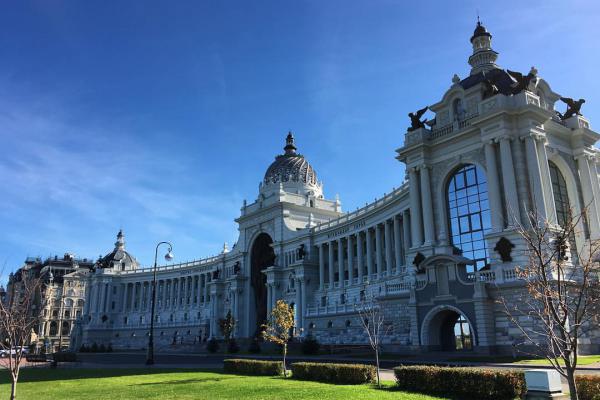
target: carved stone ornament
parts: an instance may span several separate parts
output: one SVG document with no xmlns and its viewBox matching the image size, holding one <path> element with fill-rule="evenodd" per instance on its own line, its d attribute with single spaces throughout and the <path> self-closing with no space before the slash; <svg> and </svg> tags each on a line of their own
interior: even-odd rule
<svg viewBox="0 0 600 400">
<path fill-rule="evenodd" d="M 511 251 L 516 246 L 505 237 L 501 237 L 496 244 L 494 250 L 500 255 L 502 262 L 511 262 L 512 260 Z"/>
<path fill-rule="evenodd" d="M 413 265 L 414 265 L 418 268 L 419 266 L 425 259 L 426 258 L 422 253 L 418 252 L 415 256 L 413 260 Z"/>
</svg>

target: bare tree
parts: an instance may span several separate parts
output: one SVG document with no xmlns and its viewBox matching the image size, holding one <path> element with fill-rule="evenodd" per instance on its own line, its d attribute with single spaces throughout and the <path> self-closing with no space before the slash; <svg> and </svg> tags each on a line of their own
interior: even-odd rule
<svg viewBox="0 0 600 400">
<path fill-rule="evenodd" d="M 392 327 L 386 325 L 384 312 L 379 303 L 374 296 L 369 297 L 365 294 L 360 303 L 355 306 L 359 316 L 361 324 L 368 338 L 370 345 L 374 352 L 375 356 L 377 379 L 377 383 L 378 387 L 381 387 L 380 378 L 380 353 L 382 340 Z"/>
<path fill-rule="evenodd" d="M 527 245 L 528 262 L 526 266 L 518 267 L 516 271 L 519 279 L 523 281 L 527 290 L 527 294 L 519 297 L 518 301 L 508 302 L 502 295 L 499 300 L 504 306 L 508 318 L 521 332 L 530 350 L 521 350 L 522 353 L 545 357 L 556 371 L 568 381 L 571 400 L 578 400 L 575 373 L 578 363 L 578 352 L 581 339 L 600 321 L 600 265 L 599 260 L 600 240 L 589 239 L 579 249 L 575 244 L 575 237 L 580 234 L 579 229 L 585 222 L 585 211 L 577 216 L 570 212 L 560 217 L 559 226 L 539 217 L 538 213 L 532 212 L 529 216 L 529 227 L 518 226 L 518 232 Z"/>
<path fill-rule="evenodd" d="M 42 281 L 33 271 L 21 270 L 13 279 L 9 287 L 9 292 L 4 302 L 0 302 L 0 347 L 8 353 L 8 357 L 0 359 L 0 366 L 5 368 L 10 372 L 11 380 L 11 400 L 16 399 L 16 388 L 19 376 L 21 364 L 25 353 L 22 349 L 29 345 L 33 330 L 37 323 L 41 307 L 39 301 L 41 297 Z"/>
</svg>

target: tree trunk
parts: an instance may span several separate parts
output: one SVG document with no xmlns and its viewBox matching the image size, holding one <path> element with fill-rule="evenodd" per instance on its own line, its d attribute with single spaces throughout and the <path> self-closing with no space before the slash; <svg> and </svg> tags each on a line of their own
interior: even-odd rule
<svg viewBox="0 0 600 400">
<path fill-rule="evenodd" d="M 10 400 L 15 400 L 16 398 L 16 392 L 17 380 L 15 379 L 11 381 L 11 395 Z"/>
<path fill-rule="evenodd" d="M 283 349 L 283 367 L 284 377 L 287 377 L 286 363 L 287 345 L 288 344 L 284 344 Z"/>
<path fill-rule="evenodd" d="M 578 396 L 577 389 L 575 381 L 575 374 L 574 376 L 575 371 L 569 368 L 567 370 L 567 379 L 569 387 L 570 397 L 571 400 L 579 400 Z"/>
<path fill-rule="evenodd" d="M 377 381 L 377 385 L 380 389 L 381 388 L 380 381 L 380 373 L 379 358 L 378 349 L 375 350 L 376 360 L 376 367 Z"/>
</svg>

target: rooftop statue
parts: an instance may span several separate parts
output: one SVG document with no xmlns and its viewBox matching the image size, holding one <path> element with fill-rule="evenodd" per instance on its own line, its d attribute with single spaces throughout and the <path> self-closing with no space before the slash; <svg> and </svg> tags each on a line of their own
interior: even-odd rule
<svg viewBox="0 0 600 400">
<path fill-rule="evenodd" d="M 424 128 L 427 121 L 427 119 L 421 121 L 421 118 L 426 111 L 428 110 L 428 105 L 424 108 L 419 110 L 414 113 L 409 113 L 408 115 L 411 121 L 411 127 L 408 128 L 408 131 L 413 131 L 422 128 Z"/>
<path fill-rule="evenodd" d="M 507 72 L 516 82 L 512 87 L 513 94 L 517 94 L 522 91 L 527 89 L 532 81 L 536 79 L 537 71 L 533 66 L 529 73 L 525 76 L 518 72 L 507 70 Z"/>
<path fill-rule="evenodd" d="M 484 88 L 483 93 L 483 99 L 485 99 L 493 96 L 499 93 L 499 89 L 495 82 L 491 79 L 487 78 L 483 81 Z"/>
<path fill-rule="evenodd" d="M 585 101 L 584 99 L 580 99 L 576 101 L 574 99 L 570 98 L 561 97 L 560 100 L 567 104 L 567 108 L 566 112 L 562 115 L 559 111 L 557 113 L 561 120 L 565 120 L 575 115 L 581 116 L 580 110 L 582 106 Z"/>
</svg>

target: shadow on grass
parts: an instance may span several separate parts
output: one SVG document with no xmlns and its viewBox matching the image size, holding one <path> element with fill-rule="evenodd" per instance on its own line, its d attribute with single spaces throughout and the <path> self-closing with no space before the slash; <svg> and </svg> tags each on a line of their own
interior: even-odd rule
<svg viewBox="0 0 600 400">
<path fill-rule="evenodd" d="M 196 372 L 222 373 L 222 370 L 208 369 L 171 368 L 165 369 L 143 368 L 122 369 L 120 368 L 114 369 L 87 369 L 65 368 L 61 369 L 43 368 L 26 368 L 21 370 L 19 379 L 19 383 L 65 380 L 108 378 L 161 374 L 170 374 Z M 0 384 L 6 384 L 10 383 L 10 379 L 8 371 L 4 370 L 0 370 Z"/>
<path fill-rule="evenodd" d="M 162 385 L 169 384 L 167 385 L 178 384 L 190 384 L 194 383 L 213 382 L 218 382 L 226 380 L 233 379 L 233 375 L 232 377 L 220 378 L 214 377 L 216 378 L 209 378 L 211 377 L 203 378 L 191 379 L 171 380 L 156 382 L 152 382 L 142 383 L 130 385 L 131 386 L 143 386 Z"/>
</svg>

